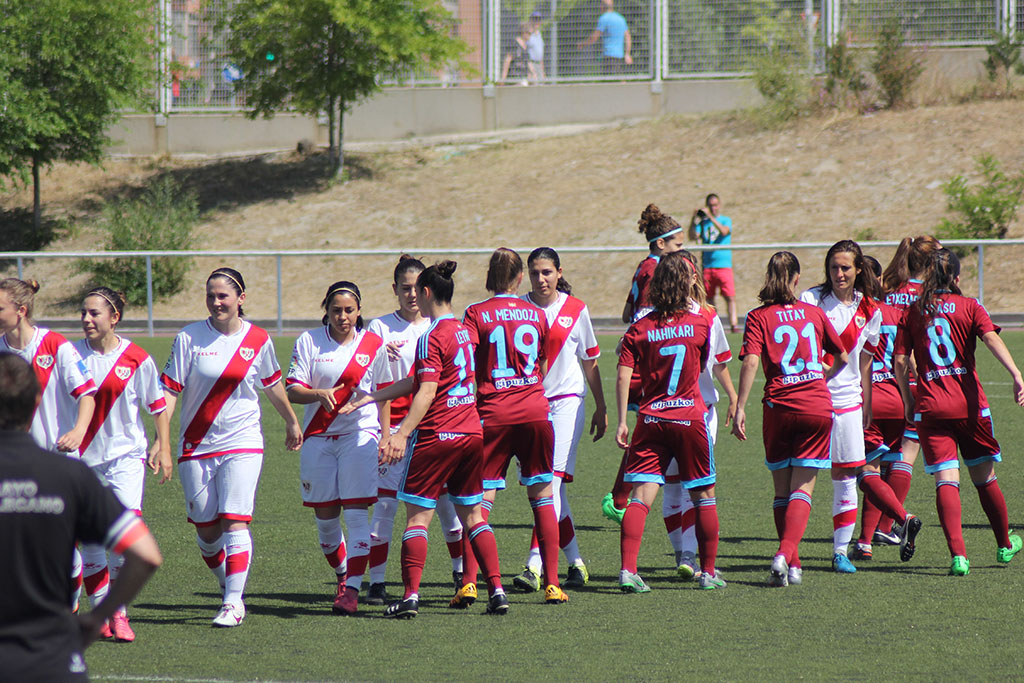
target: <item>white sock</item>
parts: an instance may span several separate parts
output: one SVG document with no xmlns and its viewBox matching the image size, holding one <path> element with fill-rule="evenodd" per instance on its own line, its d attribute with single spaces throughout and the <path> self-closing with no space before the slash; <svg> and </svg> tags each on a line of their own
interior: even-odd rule
<svg viewBox="0 0 1024 683">
<path fill-rule="evenodd" d="M 679 515 L 682 510 L 683 502 L 688 500 L 688 496 L 685 495 L 681 482 L 666 483 L 663 487 L 663 506 L 662 504 L 663 518 L 666 520 L 674 516 Z M 673 549 L 676 553 L 680 553 L 683 548 L 683 536 L 681 528 L 676 528 L 668 532 L 668 538 Z"/>
<path fill-rule="evenodd" d="M 370 543 L 369 511 L 365 508 L 348 508 L 343 510 L 346 528 L 348 533 L 348 542 L 347 546 L 348 556 L 347 562 L 348 570 L 346 585 L 358 591 L 361 587 L 362 577 L 369 559 Z"/>
<path fill-rule="evenodd" d="M 694 508 L 693 502 L 688 493 L 684 490 L 681 511 L 683 520 L 680 529 L 682 544 L 681 548 L 682 552 L 692 552 L 696 557 L 698 550 L 698 546 L 696 534 L 695 516 L 691 512 Z"/>
<path fill-rule="evenodd" d="M 108 568 L 106 550 L 102 545 L 82 544 L 80 549 L 83 565 L 82 573 L 85 590 L 90 599 L 90 604 L 94 608 L 104 600 L 109 591 L 110 575 Z M 97 581 L 102 582 L 96 586 Z"/>
<path fill-rule="evenodd" d="M 83 563 L 82 557 L 77 546 L 73 550 L 71 579 L 75 587 L 73 591 L 71 604 L 73 609 L 78 609 L 82 591 Z"/>
<path fill-rule="evenodd" d="M 247 580 L 251 564 L 252 546 L 251 535 L 248 529 L 237 531 L 230 531 L 224 534 L 225 560 L 225 585 L 224 602 L 237 605 L 242 603 L 242 596 Z"/>
<path fill-rule="evenodd" d="M 451 543 L 461 540 L 463 532 L 463 527 L 452 504 L 448 495 L 442 495 L 437 502 L 436 513 L 441 523 L 446 543 Z M 463 572 L 463 559 L 461 555 L 457 557 L 452 557 L 452 571 L 457 572 Z"/>
<path fill-rule="evenodd" d="M 856 523 L 858 501 L 857 496 L 856 479 L 851 477 L 833 481 L 834 494 L 833 505 L 834 543 L 833 552 L 845 555 L 849 544 L 852 540 Z"/>
<path fill-rule="evenodd" d="M 117 580 L 121 569 L 124 563 L 124 558 L 122 555 L 110 552 L 108 560 L 108 566 L 110 574 L 110 582 L 112 583 Z M 126 607 L 123 605 L 116 609 L 116 613 L 126 614 Z"/>
<path fill-rule="evenodd" d="M 317 525 L 320 548 L 336 573 L 339 577 L 345 575 L 347 571 L 347 559 L 345 551 L 344 537 L 341 525 L 340 516 L 328 519 L 323 519 L 316 517 L 315 521 Z"/>
<path fill-rule="evenodd" d="M 225 567 L 224 536 L 219 536 L 215 541 L 207 542 L 197 534 L 197 543 L 204 561 L 213 573 L 222 589 L 224 588 L 225 582 Z"/>
<path fill-rule="evenodd" d="M 370 526 L 370 557 L 369 576 L 371 584 L 385 582 L 387 562 L 387 550 L 392 537 L 395 516 L 398 508 L 398 502 L 395 498 L 386 497 L 380 498 L 374 506 Z M 383 553 L 383 561 L 374 564 L 379 553 Z M 379 546 L 384 546 L 383 550 L 375 550 Z"/>
</svg>

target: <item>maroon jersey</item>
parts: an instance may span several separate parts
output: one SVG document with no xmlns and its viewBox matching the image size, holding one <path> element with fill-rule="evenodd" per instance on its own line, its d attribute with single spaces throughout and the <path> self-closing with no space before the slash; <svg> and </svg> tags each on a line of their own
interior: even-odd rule
<svg viewBox="0 0 1024 683">
<path fill-rule="evenodd" d="M 642 397 L 638 413 L 671 420 L 702 420 L 707 409 L 701 394 L 698 379 L 706 363 L 710 345 L 709 339 L 711 327 L 706 316 L 686 311 L 669 315 L 653 312 L 633 323 L 627 331 L 623 339 L 618 365 L 633 368 L 635 376 L 640 376 L 642 384 Z"/>
<path fill-rule="evenodd" d="M 826 383 L 822 361 L 823 353 L 842 354 L 842 344 L 833 326 L 820 307 L 804 302 L 796 302 L 791 304 L 762 306 L 749 312 L 746 319 L 741 358 L 751 354 L 760 355 L 766 379 L 764 402 L 772 406 L 782 406 L 808 415 L 832 417 L 832 399 Z"/>
<path fill-rule="evenodd" d="M 919 299 L 922 289 L 922 281 L 914 279 L 910 280 L 885 296 L 885 303 L 890 306 L 902 312 L 914 304 Z"/>
<path fill-rule="evenodd" d="M 627 304 L 632 308 L 634 321 L 638 313 L 650 306 L 647 296 L 649 286 L 660 258 L 652 254 L 643 259 L 638 266 L 632 280 L 630 292 L 627 298 Z"/>
<path fill-rule="evenodd" d="M 543 310 L 531 303 L 512 295 L 499 295 L 466 308 L 463 321 L 475 347 L 475 362 L 477 369 L 478 408 L 481 419 L 491 426 L 507 425 L 548 419 L 549 404 L 544 394 L 540 364 L 545 358 L 544 343 L 548 333 L 548 325 Z"/>
<path fill-rule="evenodd" d="M 413 368 L 414 395 L 422 382 L 437 382 L 437 392 L 433 401 L 417 428 L 431 431 L 482 436 L 482 429 L 476 407 L 474 391 L 474 369 L 473 350 L 470 333 L 449 313 L 437 318 L 417 342 L 417 352 Z"/>
<path fill-rule="evenodd" d="M 917 367 L 916 412 L 929 419 L 962 419 L 987 416 L 989 406 L 975 368 L 976 339 L 989 332 L 1001 330 L 992 321 L 984 307 L 974 299 L 949 293 L 936 296 L 936 312 L 934 316 L 925 316 L 917 305 L 908 309 L 898 332 L 895 344 L 895 354 L 908 356 L 913 353 Z"/>
<path fill-rule="evenodd" d="M 881 312 L 882 318 L 878 344 L 875 350 L 872 365 L 872 416 L 881 419 L 904 419 L 904 407 L 897 383 L 894 376 L 892 362 L 896 335 L 903 313 L 892 306 L 880 302 L 878 306 Z"/>
</svg>

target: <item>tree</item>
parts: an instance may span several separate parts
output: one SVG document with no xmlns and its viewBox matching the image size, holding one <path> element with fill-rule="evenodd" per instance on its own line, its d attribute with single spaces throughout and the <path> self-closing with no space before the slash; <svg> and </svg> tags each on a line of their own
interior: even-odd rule
<svg viewBox="0 0 1024 683">
<path fill-rule="evenodd" d="M 119 111 L 137 105 L 145 91 L 155 84 L 153 61 L 155 36 L 153 2 L 141 0 L 4 0 L 0 23 L 0 175 L 26 184 L 31 176 L 34 190 L 34 224 L 37 231 L 41 228 L 40 171 L 58 160 L 98 164 L 109 141 L 106 129 L 120 117 Z"/>
<path fill-rule="evenodd" d="M 241 70 L 242 76 L 235 87 L 247 94 L 250 118 L 270 117 L 282 109 L 292 109 L 311 115 L 327 112 L 331 156 L 338 176 L 343 170 L 343 116 L 355 103 L 380 89 L 382 77 L 401 76 L 416 71 L 441 69 L 461 60 L 468 47 L 454 35 L 455 21 L 437 0 L 238 0 L 213 0 L 226 5 L 220 29 L 225 30 L 229 56 Z"/>
</svg>

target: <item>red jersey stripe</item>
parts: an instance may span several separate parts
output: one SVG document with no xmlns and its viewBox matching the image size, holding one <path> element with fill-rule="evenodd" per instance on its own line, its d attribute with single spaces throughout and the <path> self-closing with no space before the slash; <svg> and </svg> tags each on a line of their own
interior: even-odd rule
<svg viewBox="0 0 1024 683">
<path fill-rule="evenodd" d="M 95 396 L 96 406 L 92 417 L 79 449 L 82 454 L 86 452 L 116 403 L 124 392 L 129 382 L 140 366 L 149 356 L 145 351 L 133 343 L 129 343 L 115 361 L 107 375 L 102 381 Z"/>
<path fill-rule="evenodd" d="M 341 406 L 345 405 L 351 397 L 353 388 L 357 386 L 383 344 L 382 338 L 368 330 L 363 336 L 345 368 L 334 385 L 336 389 L 334 395 L 336 408 L 329 413 L 321 404 L 317 410 L 304 432 L 304 438 L 321 434 L 326 431 L 336 417 Z"/>
</svg>

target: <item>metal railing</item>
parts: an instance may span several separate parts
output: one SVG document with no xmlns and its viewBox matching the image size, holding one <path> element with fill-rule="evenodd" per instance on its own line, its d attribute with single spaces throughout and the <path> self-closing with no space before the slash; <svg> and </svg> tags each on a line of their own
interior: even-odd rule
<svg viewBox="0 0 1024 683">
<path fill-rule="evenodd" d="M 0 252 L 0 261 L 16 261 L 18 278 L 24 278 L 24 265 L 26 260 L 54 259 L 145 258 L 146 270 L 147 314 L 147 334 L 154 336 L 153 259 L 163 257 L 250 257 L 273 258 L 276 266 L 276 328 L 279 335 L 284 329 L 283 259 L 288 258 L 375 256 L 393 258 L 410 251 L 401 249 L 347 249 L 343 250 L 313 250 L 213 251 L 198 250 L 178 251 L 44 252 Z M 984 263 L 986 247 L 1024 246 L 1024 239 L 986 240 L 943 240 L 943 246 L 976 248 L 977 286 L 978 300 L 984 304 L 985 288 Z M 786 244 L 732 244 L 725 246 L 687 245 L 691 251 L 712 251 L 722 249 L 738 251 L 763 251 L 829 249 L 833 242 L 806 242 Z M 587 247 L 573 246 L 555 247 L 559 254 L 592 254 L 637 253 L 636 245 Z M 489 248 L 439 248 L 413 250 L 416 254 L 455 255 L 490 255 L 493 250 Z M 890 248 L 898 246 L 898 241 L 865 241 L 860 243 L 863 248 L 885 247 Z M 521 253 L 528 253 L 533 247 L 515 247 Z"/>
</svg>

